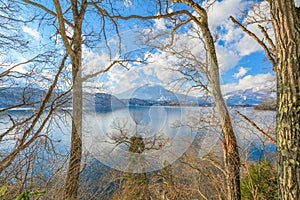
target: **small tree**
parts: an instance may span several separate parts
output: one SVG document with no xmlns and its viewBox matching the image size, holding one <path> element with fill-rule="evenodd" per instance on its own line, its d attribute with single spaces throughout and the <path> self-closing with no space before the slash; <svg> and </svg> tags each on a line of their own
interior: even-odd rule
<svg viewBox="0 0 300 200">
<path fill-rule="evenodd" d="M 277 188 L 278 188 L 277 184 L 276 171 L 273 165 L 270 161 L 266 160 L 261 160 L 263 161 L 260 161 L 256 164 L 252 164 L 247 171 L 247 175 L 241 180 L 241 190 L 242 198 L 245 199 L 251 199 L 255 200 L 264 199 L 278 199 Z"/>
</svg>

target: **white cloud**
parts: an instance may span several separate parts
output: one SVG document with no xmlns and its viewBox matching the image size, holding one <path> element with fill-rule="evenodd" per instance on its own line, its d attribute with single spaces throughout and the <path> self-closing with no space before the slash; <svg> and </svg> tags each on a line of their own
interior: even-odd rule
<svg viewBox="0 0 300 200">
<path fill-rule="evenodd" d="M 99 54 L 88 49 L 84 46 L 83 49 L 83 74 L 86 75 L 90 75 L 104 69 L 106 67 L 110 64 L 110 59 L 108 54 L 104 53 Z"/>
<path fill-rule="evenodd" d="M 235 79 L 236 78 L 239 78 L 245 75 L 249 70 L 248 68 L 240 67 L 238 72 L 233 75 Z"/>
<path fill-rule="evenodd" d="M 166 30 L 167 28 L 167 20 L 163 18 L 159 19 L 155 19 L 154 21 L 155 23 L 155 27 L 157 30 L 155 31 L 162 30 Z"/>
<path fill-rule="evenodd" d="M 243 38 L 244 34 L 244 33 L 240 28 L 236 28 L 234 24 L 230 21 L 227 21 L 227 23 L 223 24 L 222 28 L 225 33 L 223 33 L 221 39 L 228 43 L 234 43 L 238 41 Z"/>
<path fill-rule="evenodd" d="M 221 72 L 224 72 L 235 67 L 240 59 L 239 55 L 237 53 L 230 49 L 224 46 L 218 45 L 216 45 L 216 49 L 217 55 L 219 62 Z"/>
<path fill-rule="evenodd" d="M 25 33 L 27 33 L 33 37 L 34 39 L 39 40 L 40 40 L 41 36 L 40 38 L 40 35 L 38 31 L 27 26 L 23 26 L 22 29 Z"/>
<path fill-rule="evenodd" d="M 249 55 L 257 51 L 262 50 L 261 46 L 257 44 L 257 42 L 251 37 L 246 34 L 239 28 L 234 26 L 234 24 L 230 21 L 227 22 L 227 23 L 222 26 L 224 33 L 222 33 L 220 37 L 219 35 L 220 40 L 224 42 L 224 46 L 223 44 L 222 47 L 225 48 L 224 52 L 231 51 L 235 53 L 235 54 L 241 58 L 243 56 Z M 257 25 L 249 25 L 247 28 L 253 32 L 258 36 L 261 37 L 262 35 L 260 31 L 258 30 Z"/>
<path fill-rule="evenodd" d="M 15 64 L 7 64 L 1 63 L 2 66 L 1 67 L 4 71 L 6 70 L 10 70 L 11 72 L 15 72 L 19 73 L 24 74 L 28 73 L 27 69 L 23 66 L 25 65 L 20 65 L 13 63 Z M 15 66 L 17 67 L 14 67 Z"/>
<path fill-rule="evenodd" d="M 219 26 L 224 23 L 228 20 L 229 16 L 235 16 L 240 15 L 241 11 L 248 4 L 244 1 L 240 0 L 224 0 L 220 2 L 218 1 L 217 1 L 209 8 L 208 13 L 208 18 L 210 26 L 213 27 Z"/>
<path fill-rule="evenodd" d="M 146 67 L 148 68 L 152 68 L 154 72 L 155 75 L 161 83 L 167 84 L 171 81 L 172 81 L 178 77 L 178 74 L 175 72 L 170 70 L 178 67 L 179 59 L 174 55 L 164 52 L 159 52 L 157 53 L 152 55 L 150 59 L 149 58 L 149 62 L 150 64 Z"/>
<path fill-rule="evenodd" d="M 236 50 L 240 56 L 246 56 L 258 51 L 262 50 L 262 48 L 254 39 L 247 35 L 243 35 L 245 36 L 235 44 L 233 46 Z"/>
<path fill-rule="evenodd" d="M 226 84 L 221 86 L 224 93 L 240 90 L 252 89 L 255 91 L 261 90 L 264 89 L 274 89 L 275 87 L 275 75 L 273 75 L 269 73 L 265 74 L 249 75 L 248 75 L 240 79 L 239 79 L 238 83 L 234 83 Z"/>
<path fill-rule="evenodd" d="M 140 85 L 143 85 L 143 81 L 136 81 L 139 80 L 141 78 L 138 70 L 136 69 L 138 68 L 133 68 L 129 70 L 125 70 L 124 68 L 120 67 L 116 67 L 109 71 L 108 76 L 108 77 L 110 81 L 108 86 L 111 92 L 114 94 L 120 93 L 132 88 L 134 88 Z"/>
</svg>

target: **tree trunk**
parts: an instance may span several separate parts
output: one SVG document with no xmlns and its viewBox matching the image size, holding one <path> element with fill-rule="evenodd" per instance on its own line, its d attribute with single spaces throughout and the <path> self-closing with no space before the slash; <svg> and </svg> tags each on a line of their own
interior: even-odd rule
<svg viewBox="0 0 300 200">
<path fill-rule="evenodd" d="M 225 168 L 226 172 L 227 194 L 227 198 L 231 200 L 237 200 L 241 199 L 240 186 L 240 160 L 237 143 L 234 131 L 232 125 L 230 116 L 221 91 L 220 84 L 220 80 L 219 67 L 215 49 L 214 42 L 209 29 L 207 19 L 207 15 L 205 10 L 202 10 L 201 17 L 199 20 L 200 24 L 199 24 L 206 43 L 207 48 L 210 59 L 210 81 L 211 91 L 214 98 L 220 116 L 222 132 L 222 137 Z"/>
<path fill-rule="evenodd" d="M 240 186 L 240 160 L 237 143 L 234 131 L 232 125 L 230 116 L 221 91 L 220 84 L 220 79 L 218 59 L 216 54 L 214 41 L 210 32 L 208 24 L 208 19 L 206 10 L 192 0 L 172 0 L 172 2 L 179 3 L 185 3 L 201 16 L 195 21 L 201 29 L 206 45 L 209 57 L 210 72 L 210 83 L 212 95 L 214 97 L 215 101 L 220 117 L 221 123 L 223 148 L 225 168 L 226 172 L 227 194 L 227 198 L 230 200 L 237 200 L 241 199 Z"/>
<path fill-rule="evenodd" d="M 71 58 L 72 68 L 72 123 L 70 151 L 70 157 L 64 191 L 64 199 L 69 200 L 73 200 L 77 199 L 78 194 L 79 181 L 81 170 L 82 148 L 82 79 L 81 75 L 82 67 L 82 46 L 83 42 L 82 33 L 82 25 L 87 5 L 87 1 L 82 1 L 79 6 L 79 1 L 75 0 L 70 0 L 73 20 L 73 35 L 71 41 L 67 36 L 67 32 L 65 26 L 65 22 L 64 17 L 59 0 L 53 0 L 57 13 L 56 17 L 58 18 L 59 28 L 62 39 L 67 51 Z"/>
<path fill-rule="evenodd" d="M 79 77 L 73 79 L 72 107 L 73 111 L 72 118 L 72 124 L 70 154 L 69 164 L 65 186 L 65 195 L 64 199 L 74 200 L 77 199 L 77 194 L 79 183 L 79 177 L 81 169 L 82 147 L 82 84 L 80 78 L 80 74 L 78 71 L 77 73 Z M 74 67 L 73 70 L 74 72 Z"/>
<path fill-rule="evenodd" d="M 82 92 L 81 68 L 82 66 L 81 62 L 82 54 L 82 49 L 81 44 L 82 40 L 81 35 L 81 30 L 75 30 L 74 33 L 74 46 L 73 46 L 75 54 L 72 58 L 72 80 L 73 84 L 72 97 L 72 127 L 70 153 L 70 157 L 67 175 L 65 189 L 65 199 L 69 199 L 72 200 L 77 199 L 77 195 L 79 183 L 79 178 L 81 170 L 82 148 L 82 102 L 83 104 L 82 97 L 83 93 Z"/>
<path fill-rule="evenodd" d="M 279 195 L 279 199 L 285 200 L 300 199 L 300 68 L 299 64 L 300 60 L 300 13 L 299 8 L 296 8 L 293 0 L 271 0 L 270 3 L 271 14 L 276 40 L 276 54 L 277 62 L 275 68 L 277 76 L 277 109 L 276 122 L 277 144 L 278 173 Z"/>
</svg>

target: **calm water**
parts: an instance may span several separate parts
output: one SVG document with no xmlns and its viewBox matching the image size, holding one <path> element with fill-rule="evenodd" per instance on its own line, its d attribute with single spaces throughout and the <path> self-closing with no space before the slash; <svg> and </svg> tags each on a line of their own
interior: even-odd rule
<svg viewBox="0 0 300 200">
<path fill-rule="evenodd" d="M 198 139 L 199 145 L 203 148 L 198 154 L 204 154 L 220 145 L 220 129 L 213 123 L 217 124 L 217 118 L 214 116 L 216 112 L 212 107 L 173 107 L 153 106 L 151 107 L 128 107 L 110 112 L 85 112 L 83 116 L 83 139 L 85 150 L 91 153 L 96 157 L 103 159 L 111 166 L 120 153 L 124 157 L 123 153 L 128 151 L 130 138 L 138 134 L 144 138 L 144 142 L 149 146 L 154 141 L 160 141 L 160 144 L 156 143 L 155 145 L 163 145 L 164 151 L 152 150 L 147 150 L 148 155 L 156 159 L 159 155 L 161 160 L 167 160 L 171 162 L 175 160 L 183 154 L 189 147 L 192 143 L 196 135 L 202 135 Z M 239 145 L 243 148 L 252 150 L 249 159 L 255 159 L 262 154 L 260 150 L 265 148 L 269 151 L 275 151 L 274 145 L 270 145 L 259 133 L 239 116 L 235 113 L 235 109 L 239 111 L 255 121 L 263 130 L 271 132 L 275 122 L 275 111 L 256 111 L 250 107 L 245 108 L 230 108 L 230 110 Z M 57 112 L 55 116 L 49 121 L 49 128 L 47 134 L 53 139 L 56 146 L 61 152 L 68 152 L 70 141 L 70 115 L 62 112 Z M 32 111 L 14 111 L 10 113 L 11 116 L 20 118 L 29 116 Z M 8 117 L 1 117 L 0 133 L 6 130 L 10 123 Z M 0 148 L 1 152 L 15 145 L 8 140 Z M 105 158 L 98 153 L 111 154 L 110 158 Z M 211 119 L 209 124 L 202 122 L 207 120 Z M 117 142 L 122 139 L 124 142 Z"/>
</svg>

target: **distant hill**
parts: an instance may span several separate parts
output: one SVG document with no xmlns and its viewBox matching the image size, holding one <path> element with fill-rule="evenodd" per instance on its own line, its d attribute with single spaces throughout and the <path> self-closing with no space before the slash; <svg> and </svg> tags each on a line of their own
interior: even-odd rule
<svg viewBox="0 0 300 200">
<path fill-rule="evenodd" d="M 24 107 L 28 107 L 35 106 L 33 105 L 39 106 L 40 100 L 45 94 L 44 90 L 39 88 L 25 87 L 1 87 L 0 90 L 0 107 L 3 108 L 18 105 L 24 105 Z"/>
<path fill-rule="evenodd" d="M 126 104 L 122 101 L 120 100 L 116 97 L 112 95 L 104 93 L 99 93 L 95 94 L 95 109 L 97 112 L 104 111 L 110 111 L 121 108 L 126 106 Z"/>
<path fill-rule="evenodd" d="M 257 110 L 271 110 L 275 111 L 276 109 L 276 104 L 277 106 L 276 101 L 277 100 L 272 100 L 274 101 L 262 103 L 254 106 L 254 109 Z"/>
<path fill-rule="evenodd" d="M 23 109 L 24 108 L 38 108 L 43 100 L 47 92 L 47 90 L 42 88 L 34 87 L 0 87 L 0 108 L 5 108 L 17 106 L 19 106 L 15 108 Z M 68 94 L 63 97 L 64 107 L 70 107 L 71 105 L 71 94 Z M 63 91 L 55 90 L 54 90 L 51 98 L 53 99 L 58 96 L 63 94 Z M 49 103 L 46 105 L 50 105 L 50 101 Z"/>
</svg>

